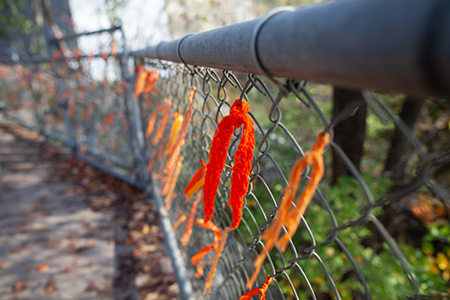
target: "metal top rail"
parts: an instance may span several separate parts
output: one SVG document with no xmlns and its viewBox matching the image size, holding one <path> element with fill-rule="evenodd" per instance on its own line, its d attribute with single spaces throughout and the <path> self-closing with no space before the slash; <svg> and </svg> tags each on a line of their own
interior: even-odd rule
<svg viewBox="0 0 450 300">
<path fill-rule="evenodd" d="M 351 88 L 368 88 L 422 95 L 436 94 L 446 96 L 450 95 L 450 1 L 444 0 L 382 0 L 378 1 L 360 0 L 346 0 L 304 7 L 296 10 L 283 12 L 246 22 L 240 23 L 162 43 L 132 53 L 135 57 L 159 59 L 199 66 L 204 66 L 258 74 L 262 74 L 261 67 L 274 76 L 310 80 Z"/>
</svg>

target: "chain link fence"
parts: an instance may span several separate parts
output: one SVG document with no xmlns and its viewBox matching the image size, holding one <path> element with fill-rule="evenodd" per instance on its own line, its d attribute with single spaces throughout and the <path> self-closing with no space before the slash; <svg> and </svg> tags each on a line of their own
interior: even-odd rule
<svg viewBox="0 0 450 300">
<path fill-rule="evenodd" d="M 433 278 L 446 272 L 426 247 L 414 248 L 407 244 L 408 237 L 400 235 L 391 236 L 392 228 L 385 228 L 386 213 L 394 208 L 403 209 L 417 205 L 418 199 L 426 198 L 446 212 L 431 218 L 447 223 L 450 196 L 448 183 L 439 168 L 448 160 L 448 146 L 436 147 L 430 154 L 421 139 L 389 108 L 390 99 L 369 91 L 362 92 L 369 109 L 365 144 L 366 157 L 360 169 L 354 165 L 337 143 L 333 141 L 333 128 L 356 112 L 361 102 L 352 105 L 333 118 L 332 113 L 332 87 L 288 78 L 280 87 L 256 75 L 140 58 L 135 59 L 136 69 L 159 75 L 154 86 L 137 94 L 140 72 L 133 71 L 133 56 L 129 56 L 120 27 L 56 40 L 52 60 L 0 66 L 1 99 L 6 105 L 5 116 L 70 146 L 75 156 L 147 191 L 152 190 L 162 212 L 166 207 L 170 226 L 179 223 L 168 238 L 169 251 L 183 260 L 184 266 L 174 263 L 183 299 L 237 299 L 246 292 L 246 283 L 254 272 L 253 262 L 266 247 L 261 237 L 276 217 L 292 166 L 314 144 L 317 133 L 324 131 L 332 133 L 332 140 L 325 152 L 325 175 L 314 196 L 297 231 L 285 252 L 275 249 L 269 252 L 255 284 L 259 288 L 267 275 L 274 277 L 266 295 L 267 299 L 449 299 Z M 219 122 L 229 113 L 230 106 L 239 97 L 251 105 L 249 114 L 255 125 L 255 145 L 249 188 L 244 202 L 242 223 L 229 236 L 215 274 L 211 294 L 203 295 L 206 277 L 211 269 L 212 250 L 199 266 L 191 264 L 191 258 L 204 247 L 214 243 L 216 233 L 194 225 L 189 242 L 184 245 L 173 243 L 182 239 L 193 208 L 193 220 L 203 219 L 203 204 L 194 196 L 188 202 L 184 191 L 191 178 L 202 165 L 201 160 L 208 162 L 211 143 Z M 398 127 L 415 150 L 407 168 L 409 183 L 397 188 L 382 168 L 389 145 L 384 135 Z M 228 151 L 227 159 L 215 200 L 214 223 L 222 230 L 232 223 L 232 211 L 228 206 L 235 155 L 242 133 L 240 128 L 235 130 Z M 167 175 L 164 171 L 170 154 L 170 146 L 178 120 L 190 109 L 189 96 L 195 86 L 191 116 L 175 171 Z M 341 158 L 352 175 L 330 184 L 332 152 Z M 301 182 L 301 190 L 310 178 L 307 171 Z M 403 220 L 397 219 L 390 226 L 401 226 Z M 437 271 L 429 269 L 434 258 Z"/>
</svg>

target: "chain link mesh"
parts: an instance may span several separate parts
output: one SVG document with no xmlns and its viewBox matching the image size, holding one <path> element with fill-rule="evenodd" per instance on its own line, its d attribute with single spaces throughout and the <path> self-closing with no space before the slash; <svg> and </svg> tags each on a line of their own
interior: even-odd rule
<svg viewBox="0 0 450 300">
<path fill-rule="evenodd" d="M 333 132 L 333 127 L 353 113 L 356 107 L 344 110 L 339 117 L 332 120 L 331 87 L 288 79 L 284 86 L 291 92 L 286 96 L 275 86 L 258 76 L 239 73 L 146 60 L 144 66 L 159 73 L 159 79 L 153 89 L 134 100 L 131 95 L 135 79 L 127 70 L 129 60 L 120 30 L 92 35 L 80 36 L 69 42 L 66 54 L 47 62 L 0 66 L 1 100 L 8 104 L 6 115 L 61 141 L 72 147 L 75 154 L 131 182 L 146 184 L 147 172 L 151 174 L 170 206 L 169 215 L 173 225 L 181 215 L 190 215 L 193 199 L 185 204 L 184 189 L 200 165 L 200 159 L 208 161 L 211 142 L 221 119 L 228 114 L 232 102 L 240 96 L 251 104 L 250 115 L 255 124 L 255 147 L 250 186 L 245 200 L 241 225 L 229 237 L 218 266 L 211 294 L 202 296 L 206 276 L 212 267 L 207 263 L 202 276 L 189 259 L 214 240 L 214 233 L 194 225 L 189 245 L 181 248 L 196 299 L 237 299 L 247 291 L 245 285 L 253 272 L 253 260 L 265 249 L 260 237 L 275 219 L 293 163 L 311 147 L 318 132 L 323 130 Z M 391 192 L 377 184 L 387 180 L 375 166 L 381 162 L 388 146 L 380 143 L 378 150 L 370 144 L 377 141 L 367 140 L 365 144 L 372 158 L 361 168 L 366 172 L 361 173 L 335 142 L 331 142 L 325 153 L 326 169 L 325 179 L 320 184 L 297 232 L 284 253 L 277 249 L 269 252 L 255 286 L 260 286 L 267 274 L 275 277 L 266 295 L 266 299 L 370 299 L 377 289 L 383 289 L 383 278 L 373 277 L 374 269 L 383 269 L 394 274 L 397 281 L 394 285 L 412 299 L 420 299 L 420 280 L 410 265 L 410 254 L 399 245 L 377 218 L 383 213 L 383 206 L 424 188 L 447 209 L 449 204 L 448 183 L 435 179 L 436 166 L 446 159 L 446 155 L 429 154 L 417 136 L 372 92 L 364 91 L 365 100 L 371 109 L 369 127 L 400 128 L 417 153 L 408 168 L 413 183 Z M 182 166 L 173 194 L 167 193 L 169 182 L 163 172 L 168 156 L 167 145 L 174 122 L 174 112 L 184 114 L 189 106 L 187 99 L 192 87 L 196 87 L 192 116 L 181 152 Z M 231 224 L 232 212 L 227 204 L 230 193 L 232 169 L 224 168 L 216 198 L 213 222 L 223 229 Z M 329 162 L 333 150 L 341 157 L 354 178 L 340 184 L 341 191 L 327 183 L 331 170 Z M 229 148 L 226 164 L 233 167 L 235 153 L 241 137 L 241 129 L 236 129 Z M 379 245 L 378 250 L 357 246 L 372 237 Z M 157 114 L 153 132 L 145 135 L 153 114 Z M 179 241 L 185 228 L 186 221 L 174 231 Z M 385 256 L 384 264 L 373 260 L 377 251 Z M 194 219 L 204 218 L 201 201 Z M 170 113 L 160 109 L 166 105 L 165 98 L 171 102 Z M 304 187 L 310 176 L 304 175 L 300 189 Z M 162 139 L 156 139 L 154 133 L 162 129 Z M 75 58 L 76 49 L 81 49 L 80 56 Z M 112 40 L 119 46 L 112 50 Z M 212 259 L 209 253 L 205 261 Z"/>
</svg>

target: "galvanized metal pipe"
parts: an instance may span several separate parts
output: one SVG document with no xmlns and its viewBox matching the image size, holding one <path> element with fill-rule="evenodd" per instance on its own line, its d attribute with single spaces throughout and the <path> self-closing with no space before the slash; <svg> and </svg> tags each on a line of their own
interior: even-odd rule
<svg viewBox="0 0 450 300">
<path fill-rule="evenodd" d="M 263 67 L 274 76 L 309 80 L 358 89 L 368 88 L 387 91 L 394 91 L 420 95 L 438 94 L 446 96 L 450 95 L 450 0 L 377 0 L 345 0 L 304 7 L 291 12 L 284 12 L 273 16 L 260 28 L 256 44 L 257 53 Z M 250 21 L 236 24 L 186 37 L 180 45 L 180 55 L 187 64 L 260 74 L 252 56 L 251 45 L 253 31 L 261 20 L 257 19 Z M 133 52 L 135 56 L 161 59 L 181 63 L 177 55 L 178 39 L 160 45 L 157 56 L 157 45 Z"/>
</svg>

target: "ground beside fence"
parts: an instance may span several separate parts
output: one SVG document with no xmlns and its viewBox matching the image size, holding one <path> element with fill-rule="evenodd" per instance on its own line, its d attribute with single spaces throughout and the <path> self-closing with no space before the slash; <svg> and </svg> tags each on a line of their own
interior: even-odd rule
<svg viewBox="0 0 450 300">
<path fill-rule="evenodd" d="M 146 299 L 176 299 L 178 290 L 159 226 L 157 212 L 142 193 L 123 183 L 81 162 L 71 159 L 66 150 L 53 146 L 38 134 L 9 122 L 0 121 L 0 299 Z"/>
</svg>

